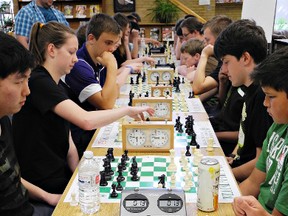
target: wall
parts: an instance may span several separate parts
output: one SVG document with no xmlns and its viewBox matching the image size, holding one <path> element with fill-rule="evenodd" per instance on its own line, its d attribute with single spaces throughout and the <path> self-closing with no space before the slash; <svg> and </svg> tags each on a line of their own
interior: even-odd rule
<svg viewBox="0 0 288 216">
<path fill-rule="evenodd" d="M 224 14 L 228 16 L 234 20 L 240 19 L 241 17 L 242 4 L 226 4 L 218 5 L 220 4 L 215 5 L 215 0 L 210 0 L 212 5 L 208 6 L 199 6 L 199 0 L 180 0 L 178 1 L 182 3 L 205 19 L 208 20 L 214 16 L 220 14 Z M 136 4 L 136 12 L 140 15 L 142 19 L 142 23 L 152 23 L 151 18 L 151 16 L 146 16 L 146 14 L 150 12 L 146 10 L 153 6 L 154 0 L 135 0 Z M 105 3 L 105 10 L 107 14 L 114 15 L 113 0 L 106 0 Z M 186 15 L 181 11 L 180 15 L 179 13 L 179 18 L 180 18 Z"/>
</svg>

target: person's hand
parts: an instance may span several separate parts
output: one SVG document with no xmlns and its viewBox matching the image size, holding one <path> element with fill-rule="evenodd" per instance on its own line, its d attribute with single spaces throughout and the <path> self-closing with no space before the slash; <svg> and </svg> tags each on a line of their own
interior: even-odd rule
<svg viewBox="0 0 288 216">
<path fill-rule="evenodd" d="M 210 44 L 206 46 L 205 46 L 201 53 L 201 56 L 206 56 L 207 58 L 214 55 L 214 46 Z"/>
<path fill-rule="evenodd" d="M 117 70 L 117 62 L 114 56 L 111 52 L 105 51 L 100 55 L 100 56 L 95 59 L 103 66 L 105 67 L 109 67 L 107 66 L 110 65 L 116 68 Z"/>
<path fill-rule="evenodd" d="M 147 112 L 150 116 L 154 115 L 154 111 L 155 112 L 153 108 L 147 106 L 143 106 L 139 107 L 135 106 L 137 107 L 130 107 L 128 116 L 135 119 L 136 120 L 145 120 L 144 118 L 144 114 L 142 113 Z"/>
<path fill-rule="evenodd" d="M 228 157 L 230 156 L 226 157 L 227 161 L 229 165 L 232 165 L 234 161 L 234 158 L 232 157 Z"/>
<path fill-rule="evenodd" d="M 222 66 L 219 72 L 218 79 L 219 77 L 219 82 L 223 84 L 224 85 L 228 84 L 229 82 L 229 80 L 227 72 L 222 70 Z"/>
<path fill-rule="evenodd" d="M 233 208 L 233 210 L 236 216 L 269 216 L 271 215 L 267 212 L 266 211 L 259 202 L 254 196 L 240 196 L 242 197 L 238 197 L 234 198 L 234 200 L 232 204 Z"/>
<path fill-rule="evenodd" d="M 127 66 L 131 66 L 133 69 L 134 73 L 141 73 L 141 69 L 143 68 L 143 64 L 142 63 L 138 63 L 134 62 L 136 63 L 130 63 L 129 65 L 125 65 L 127 68 Z"/>
<path fill-rule="evenodd" d="M 44 201 L 50 205 L 52 206 L 56 206 L 59 201 L 61 197 L 61 194 L 57 194 L 47 193 L 45 197 L 45 200 Z"/>
<path fill-rule="evenodd" d="M 135 29 L 132 29 L 131 34 L 130 32 L 131 36 L 132 39 L 137 38 L 138 40 L 139 35 L 139 31 Z"/>
<path fill-rule="evenodd" d="M 148 57 L 144 57 L 144 61 L 149 64 L 149 65 L 153 67 L 156 63 L 156 60 L 154 58 Z"/>
</svg>

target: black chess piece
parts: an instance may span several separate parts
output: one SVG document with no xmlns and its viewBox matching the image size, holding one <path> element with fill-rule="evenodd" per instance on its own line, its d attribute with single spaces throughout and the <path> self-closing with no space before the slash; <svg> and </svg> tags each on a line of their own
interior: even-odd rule
<svg viewBox="0 0 288 216">
<path fill-rule="evenodd" d="M 123 186 L 121 185 L 121 181 L 117 179 L 117 183 L 116 190 L 118 191 L 122 191 L 123 190 Z"/>
<path fill-rule="evenodd" d="M 114 149 L 112 148 L 108 148 L 107 153 L 111 159 L 111 161 L 115 161 L 114 153 Z"/>
<path fill-rule="evenodd" d="M 159 76 L 156 76 L 156 86 L 160 85 L 159 84 Z"/>
<path fill-rule="evenodd" d="M 192 90 L 191 92 L 190 90 L 188 98 L 194 98 L 194 94 Z"/>
<path fill-rule="evenodd" d="M 149 93 L 150 92 L 146 91 L 144 97 L 149 97 Z"/>
<path fill-rule="evenodd" d="M 130 84 L 134 84 L 134 82 L 133 77 L 130 77 Z"/>
<path fill-rule="evenodd" d="M 112 191 L 110 195 L 111 198 L 117 198 L 118 197 L 118 193 L 116 191 L 116 184 L 112 183 L 114 184 L 111 185 Z"/>
<path fill-rule="evenodd" d="M 136 80 L 136 84 L 139 84 L 139 81 L 141 74 L 137 74 Z"/>
<path fill-rule="evenodd" d="M 161 184 L 163 189 L 164 187 L 165 189 L 165 176 L 166 178 L 165 174 L 162 174 L 162 175 L 158 177 L 159 181 L 158 184 Z"/>
<path fill-rule="evenodd" d="M 128 150 L 124 150 L 125 160 L 128 161 L 129 161 L 130 157 L 129 159 L 128 153 Z"/>
<path fill-rule="evenodd" d="M 107 180 L 106 179 L 105 172 L 101 172 L 103 173 L 100 173 L 101 177 L 100 182 L 100 186 L 107 186 L 108 184 Z"/>
<path fill-rule="evenodd" d="M 182 84 L 186 83 L 185 82 L 185 80 L 183 76 L 182 78 Z"/>
<path fill-rule="evenodd" d="M 190 147 L 188 144 L 186 147 L 186 151 L 185 156 L 191 156 Z"/>
<path fill-rule="evenodd" d="M 193 131 L 191 135 L 191 139 L 190 146 L 196 147 L 198 145 L 196 139 L 196 133 Z"/>
<path fill-rule="evenodd" d="M 140 177 L 136 174 L 138 173 L 137 172 L 133 173 L 133 174 L 131 178 L 132 181 L 139 181 Z"/>
<path fill-rule="evenodd" d="M 123 180 L 124 182 L 125 178 L 122 173 L 122 171 L 118 170 L 119 175 L 117 177 L 117 182 L 118 180 L 122 182 Z"/>
<path fill-rule="evenodd" d="M 146 80 L 146 74 L 147 73 L 143 72 L 142 81 L 143 84 Z"/>
</svg>

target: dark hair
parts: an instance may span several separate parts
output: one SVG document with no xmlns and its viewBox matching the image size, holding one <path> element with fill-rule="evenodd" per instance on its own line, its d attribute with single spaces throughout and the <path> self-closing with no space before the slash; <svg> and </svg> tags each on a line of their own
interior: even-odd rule
<svg viewBox="0 0 288 216">
<path fill-rule="evenodd" d="M 138 13 L 134 12 L 133 12 L 129 15 L 135 18 L 134 19 L 138 20 L 137 21 L 137 22 L 141 22 L 141 18 Z"/>
<path fill-rule="evenodd" d="M 207 28 L 209 28 L 214 37 L 217 38 L 220 33 L 225 29 L 226 29 L 227 26 L 232 23 L 232 20 L 228 17 L 224 15 L 219 15 L 215 16 L 211 19 L 205 23 L 202 30 L 204 31 Z"/>
<path fill-rule="evenodd" d="M 123 31 L 124 27 L 125 29 L 127 25 L 131 23 L 130 22 L 128 18 L 124 15 L 121 13 L 116 13 L 113 17 L 114 19 L 118 24 L 121 28 Z"/>
<path fill-rule="evenodd" d="M 188 53 L 192 56 L 194 56 L 198 53 L 199 54 L 201 54 L 202 51 L 205 46 L 204 41 L 198 40 L 200 39 L 192 38 L 187 41 L 188 42 L 183 43 L 180 50 L 181 50 L 181 53 L 185 53 L 184 52 Z"/>
<path fill-rule="evenodd" d="M 185 19 L 184 19 L 181 24 L 180 26 L 181 28 L 186 27 L 189 32 L 192 33 L 195 31 L 197 31 L 201 34 L 202 34 L 202 30 L 203 24 L 194 17 L 190 17 Z"/>
<path fill-rule="evenodd" d="M 89 23 L 85 23 L 85 24 L 80 25 L 76 31 L 76 35 L 78 39 L 78 48 L 80 49 L 82 46 L 86 41 L 86 32 L 88 24 Z"/>
<path fill-rule="evenodd" d="M 182 22 L 184 19 L 182 19 L 184 18 L 180 19 L 176 22 L 175 26 L 174 30 L 175 28 L 175 32 L 177 36 L 182 36 L 182 30 L 180 26 Z"/>
<path fill-rule="evenodd" d="M 4 79 L 10 75 L 16 73 L 25 73 L 29 68 L 33 68 L 35 63 L 34 58 L 31 52 L 30 52 L 19 42 L 13 37 L 2 32 L 0 32 L 0 78 Z"/>
<path fill-rule="evenodd" d="M 98 40 L 101 34 L 105 32 L 106 33 L 111 33 L 117 35 L 119 35 L 121 31 L 121 30 L 118 24 L 113 18 L 108 15 L 103 13 L 99 13 L 91 17 L 87 27 L 86 37 L 90 34 L 94 35 L 97 41 Z"/>
<path fill-rule="evenodd" d="M 262 27 L 256 25 L 255 21 L 246 19 L 241 19 L 243 20 L 238 20 L 231 24 L 224 30 L 220 34 L 217 38 L 214 45 L 214 52 L 215 56 L 219 59 L 226 55 L 230 55 L 234 56 L 239 60 L 244 52 L 248 52 L 252 57 L 257 65 L 259 63 L 266 57 L 267 53 L 267 43 L 264 31 Z"/>
<path fill-rule="evenodd" d="M 36 64 L 41 65 L 46 61 L 45 57 L 46 53 L 47 45 L 51 43 L 57 48 L 59 48 L 66 43 L 67 39 L 73 35 L 77 36 L 76 35 L 73 29 L 69 28 L 69 27 L 61 23 L 52 21 L 45 24 L 39 23 L 41 22 L 36 22 L 32 27 L 32 29 L 30 35 L 30 45 L 29 49 L 34 55 L 36 59 Z"/>
<path fill-rule="evenodd" d="M 288 47 L 284 47 L 284 48 L 278 50 L 273 53 L 260 63 L 254 70 L 251 75 L 251 77 L 255 83 L 259 83 L 261 86 L 266 87 L 270 87 L 276 90 L 277 91 L 285 91 L 288 97 Z"/>
</svg>

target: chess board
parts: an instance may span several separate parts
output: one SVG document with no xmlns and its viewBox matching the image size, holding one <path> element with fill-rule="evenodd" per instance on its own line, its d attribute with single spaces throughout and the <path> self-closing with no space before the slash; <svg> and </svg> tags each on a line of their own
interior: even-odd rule
<svg viewBox="0 0 288 216">
<path fill-rule="evenodd" d="M 170 187 L 171 173 L 167 169 L 170 163 L 170 157 L 160 156 L 137 156 L 136 159 L 139 168 L 138 175 L 141 179 L 138 181 L 132 181 L 130 172 L 129 170 L 131 166 L 132 158 L 129 154 L 130 159 L 127 163 L 127 167 L 126 171 L 123 171 L 123 176 L 125 177 L 125 181 L 121 182 L 122 188 L 157 188 L 159 180 L 158 177 L 164 174 L 166 175 L 165 182 L 166 189 Z M 235 196 L 240 196 L 240 193 L 226 161 L 224 157 L 220 156 L 212 156 L 219 161 L 220 165 L 219 197 L 219 203 L 232 203 Z M 101 203 L 119 203 L 121 199 L 121 192 L 117 190 L 118 196 L 117 198 L 111 198 L 110 194 L 112 191 L 111 187 L 112 183 L 117 184 L 117 180 L 118 173 L 116 172 L 117 166 L 121 158 L 115 157 L 115 161 L 110 163 L 114 174 L 112 180 L 108 181 L 108 185 L 104 187 L 100 186 L 101 199 Z M 192 172 L 192 179 L 193 185 L 189 191 L 185 192 L 186 200 L 187 203 L 196 203 L 197 199 L 198 172 L 198 168 L 193 166 L 193 157 L 188 157 L 189 171 Z M 179 160 L 180 158 L 175 157 L 175 162 L 177 167 L 176 176 L 176 188 L 182 189 L 185 183 L 183 179 L 185 175 L 185 172 L 180 164 Z M 78 174 L 74 180 L 65 198 L 64 202 L 71 202 L 71 194 L 74 193 L 77 201 L 78 201 Z M 102 157 L 95 157 L 103 164 Z M 104 169 L 101 164 L 100 170 Z"/>
</svg>

